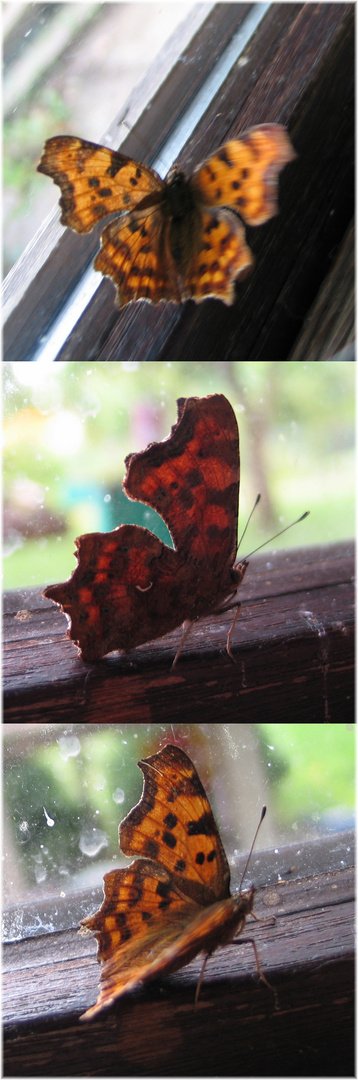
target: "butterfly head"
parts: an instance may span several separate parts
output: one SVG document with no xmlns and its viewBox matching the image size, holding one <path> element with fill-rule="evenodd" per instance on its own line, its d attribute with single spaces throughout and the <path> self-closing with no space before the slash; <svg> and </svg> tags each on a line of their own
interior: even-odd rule
<svg viewBox="0 0 358 1080">
<path fill-rule="evenodd" d="M 233 586 L 236 590 L 242 582 L 249 564 L 247 560 L 245 559 L 240 562 L 236 563 L 234 567 L 230 571 Z"/>
<path fill-rule="evenodd" d="M 234 897 L 236 912 L 240 914 L 244 920 L 247 916 L 252 913 L 254 902 L 254 898 L 256 893 L 256 889 L 254 885 L 251 885 L 249 889 L 243 892 L 239 891 Z"/>
<path fill-rule="evenodd" d="M 195 206 L 195 202 L 194 195 L 191 189 L 190 183 L 186 178 L 184 172 L 173 167 L 169 172 L 167 178 L 166 198 L 169 214 L 173 221 L 180 221 L 187 218 L 193 210 Z"/>
</svg>

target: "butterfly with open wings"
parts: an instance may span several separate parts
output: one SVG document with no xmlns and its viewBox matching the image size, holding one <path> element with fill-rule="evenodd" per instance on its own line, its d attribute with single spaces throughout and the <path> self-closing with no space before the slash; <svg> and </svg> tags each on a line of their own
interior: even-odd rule
<svg viewBox="0 0 358 1080">
<path fill-rule="evenodd" d="M 277 213 L 278 175 L 282 168 L 296 156 L 285 128 L 276 124 L 265 124 L 251 129 L 221 147 L 189 177 L 174 167 L 164 180 L 150 167 L 106 147 L 72 136 L 58 136 L 48 139 L 37 170 L 50 176 L 61 189 L 61 223 L 80 233 L 90 232 L 101 218 L 115 212 L 117 216 L 105 228 L 101 237 L 101 248 L 95 259 L 94 268 L 111 278 L 116 287 L 116 302 L 119 307 L 142 298 L 157 304 L 162 299 L 178 303 L 190 298 L 199 301 L 214 295 L 230 305 L 235 299 L 235 280 L 246 274 L 254 259 L 246 243 L 242 219 L 248 225 L 261 225 Z"/>
</svg>

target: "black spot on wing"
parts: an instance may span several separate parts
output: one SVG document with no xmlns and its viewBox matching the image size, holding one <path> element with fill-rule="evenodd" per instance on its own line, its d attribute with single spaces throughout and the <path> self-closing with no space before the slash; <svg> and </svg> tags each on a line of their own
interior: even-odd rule
<svg viewBox="0 0 358 1080">
<path fill-rule="evenodd" d="M 163 833 L 163 843 L 169 848 L 173 849 L 177 846 L 177 841 L 173 833 L 167 831 Z"/>
<path fill-rule="evenodd" d="M 198 835 L 204 835 L 209 836 L 216 835 L 216 828 L 213 816 L 211 812 L 206 812 L 196 821 L 192 820 L 187 823 L 187 832 L 189 836 Z"/>
<path fill-rule="evenodd" d="M 176 827 L 178 819 L 176 815 L 170 812 L 166 816 L 164 820 L 164 824 L 168 829 L 172 830 Z"/>
</svg>

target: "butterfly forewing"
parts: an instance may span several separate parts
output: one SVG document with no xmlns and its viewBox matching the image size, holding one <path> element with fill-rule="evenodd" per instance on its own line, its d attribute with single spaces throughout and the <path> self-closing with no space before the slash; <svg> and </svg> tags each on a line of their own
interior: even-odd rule
<svg viewBox="0 0 358 1080">
<path fill-rule="evenodd" d="M 223 395 L 211 395 L 206 398 L 179 399 L 179 417 L 166 443 L 154 443 L 141 453 L 126 457 L 127 472 L 123 485 L 128 496 L 143 501 L 158 511 L 168 526 L 176 548 L 180 551 L 189 551 L 191 559 L 204 565 L 214 565 L 216 573 L 235 560 L 237 545 L 238 489 L 239 479 L 239 439 L 236 419 L 232 407 Z"/>
<path fill-rule="evenodd" d="M 125 854 L 141 855 L 151 858 L 168 870 L 171 879 L 184 895 L 204 906 L 229 895 L 230 872 L 226 857 L 205 790 L 191 761 L 179 747 L 169 745 L 158 754 L 139 763 L 144 775 L 144 786 L 141 800 L 120 825 L 120 845 Z"/>
<path fill-rule="evenodd" d="M 38 166 L 38 171 L 50 176 L 60 186 L 62 195 L 60 202 L 62 209 L 61 222 L 79 232 L 90 232 L 97 221 L 112 212 L 127 211 L 135 206 L 149 192 L 158 193 L 166 186 L 154 170 L 119 153 L 91 142 L 70 136 L 59 136 L 47 140 L 41 160 Z"/>
<path fill-rule="evenodd" d="M 285 129 L 279 125 L 264 125 L 250 129 L 236 140 L 226 143 L 207 161 L 195 171 L 192 182 L 205 206 L 233 206 L 248 225 L 261 225 L 277 212 L 277 184 L 278 174 L 285 165 L 296 156 Z"/>
</svg>

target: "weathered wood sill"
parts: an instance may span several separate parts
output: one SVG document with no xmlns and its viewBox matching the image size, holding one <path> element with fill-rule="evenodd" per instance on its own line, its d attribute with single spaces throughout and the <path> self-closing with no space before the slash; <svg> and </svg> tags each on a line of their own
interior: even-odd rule
<svg viewBox="0 0 358 1080">
<path fill-rule="evenodd" d="M 275 915 L 276 925 L 249 924 L 243 937 L 254 935 L 263 971 L 278 993 L 279 1008 L 275 1011 L 270 991 L 258 982 L 252 947 L 235 943 L 213 955 L 208 964 L 197 1009 L 193 1006 L 196 984 L 201 965 L 200 956 L 179 973 L 135 992 L 88 1024 L 79 1023 L 79 1015 L 97 998 L 98 968 L 93 940 L 77 934 L 77 910 L 71 928 L 5 946 L 3 958 L 4 984 L 4 1076 L 354 1076 L 354 907 L 353 834 L 339 834 L 308 844 L 308 865 L 331 867 L 312 874 L 305 872 L 305 844 L 295 845 L 277 852 L 262 852 L 257 858 L 271 885 L 256 892 L 255 912 L 263 918 Z M 80 913 L 93 911 L 99 899 L 91 893 L 81 896 Z M 292 870 L 300 875 L 298 880 L 278 880 L 278 865 L 282 879 Z"/>
<path fill-rule="evenodd" d="M 232 642 L 235 664 L 230 661 L 225 650 L 227 633 L 233 614 L 202 620 L 194 626 L 175 670 L 170 669 L 181 635 L 180 630 L 127 654 L 114 654 L 95 664 L 85 666 L 72 642 L 66 639 L 66 619 L 50 601 L 43 600 L 39 589 L 19 590 L 6 594 L 3 627 L 4 653 L 4 722 L 39 721 L 113 722 L 184 721 L 194 716 L 197 721 L 243 721 L 273 720 L 336 721 L 354 720 L 354 546 L 350 542 L 257 556 L 253 558 L 239 593 L 243 605 Z"/>
</svg>

